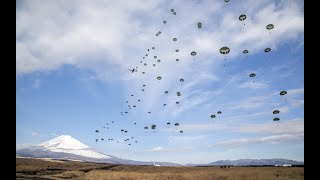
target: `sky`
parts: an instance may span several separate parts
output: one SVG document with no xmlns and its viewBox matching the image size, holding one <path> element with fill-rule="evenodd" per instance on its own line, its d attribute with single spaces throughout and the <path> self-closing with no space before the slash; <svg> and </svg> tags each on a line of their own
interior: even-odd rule
<svg viewBox="0 0 320 180">
<path fill-rule="evenodd" d="M 59 0 L 55 1 L 19 0 L 16 6 L 16 141 L 17 147 L 39 144 L 60 135 L 69 135 L 100 152 L 117 157 L 141 161 L 156 161 L 180 163 L 207 163 L 219 160 L 278 158 L 282 158 L 304 161 L 304 0 L 281 0 L 259 1 L 253 0 L 232 0 L 227 3 L 222 0 L 143 0 L 91 1 Z M 228 54 L 222 54 L 218 51 L 225 46 L 231 50 Z M 244 21 L 238 20 L 241 14 L 247 15 Z M 273 24 L 274 28 L 270 30 L 266 29 L 267 24 Z M 280 91 L 287 91 L 287 95 L 279 96 Z M 156 125 L 155 131 L 150 129 L 152 124 Z M 280 114 L 273 114 L 273 110 L 279 110 Z M 281 121 L 273 121 L 274 117 L 279 117 Z M 202 28 L 197 27 L 198 22 L 202 22 Z M 248 77 L 252 73 L 256 73 L 256 77 Z M 265 48 L 272 48 L 267 54 Z M 196 56 L 191 56 L 192 51 L 196 52 Z M 177 96 L 175 92 L 180 92 L 182 96 Z M 136 72 L 129 72 L 134 67 Z M 175 15 L 169 10 L 174 9 Z M 250 53 L 244 54 L 245 49 Z M 158 31 L 162 32 L 156 37 Z M 124 133 L 121 129 L 129 131 Z"/>
</svg>

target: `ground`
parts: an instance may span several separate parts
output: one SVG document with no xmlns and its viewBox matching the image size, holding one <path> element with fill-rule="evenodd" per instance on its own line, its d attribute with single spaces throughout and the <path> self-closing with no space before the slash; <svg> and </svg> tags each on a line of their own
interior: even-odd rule
<svg viewBox="0 0 320 180">
<path fill-rule="evenodd" d="M 273 179 L 282 180 L 297 180 L 304 179 L 304 167 L 239 167 L 221 168 L 216 166 L 214 167 L 166 167 L 144 166 L 123 165 L 103 164 L 74 161 L 40 159 L 20 158 L 16 158 L 16 179 L 31 179 L 35 180 L 54 179 L 84 179 L 119 180 L 132 180 L 136 179 L 143 180 L 182 180 L 186 179 L 195 180 L 210 180 L 214 179 L 221 180 L 233 179 L 240 180 L 269 180 Z"/>
</svg>

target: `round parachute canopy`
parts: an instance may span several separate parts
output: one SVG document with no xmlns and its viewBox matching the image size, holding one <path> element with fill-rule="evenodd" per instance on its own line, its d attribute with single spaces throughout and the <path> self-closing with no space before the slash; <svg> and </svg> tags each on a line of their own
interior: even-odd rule
<svg viewBox="0 0 320 180">
<path fill-rule="evenodd" d="M 125 129 L 121 129 L 121 132 L 125 131 L 123 130 Z"/>
<path fill-rule="evenodd" d="M 172 9 L 169 11 L 174 12 L 174 9 Z"/>
<path fill-rule="evenodd" d="M 157 59 L 157 56 L 154 56 L 154 59 Z"/>
<path fill-rule="evenodd" d="M 127 113 L 129 112 L 124 112 Z"/>
<path fill-rule="evenodd" d="M 179 49 L 176 49 L 175 52 L 179 52 Z"/>
<path fill-rule="evenodd" d="M 137 101 L 140 102 L 140 100 Z"/>
<path fill-rule="evenodd" d="M 144 63 L 144 66 L 147 66 L 147 63 Z"/>
<path fill-rule="evenodd" d="M 180 82 L 184 82 L 184 79 L 182 78 L 181 77 Z"/>
<path fill-rule="evenodd" d="M 133 96 L 133 95 L 134 94 L 130 95 Z"/>
<path fill-rule="evenodd" d="M 163 104 L 163 106 L 166 106 L 166 104 Z"/>
<path fill-rule="evenodd" d="M 156 36 L 159 36 L 158 32 L 157 34 L 156 32 Z"/>
<path fill-rule="evenodd" d="M 96 143 L 98 140 L 99 139 L 96 139 Z"/>
<path fill-rule="evenodd" d="M 102 141 L 105 139 L 101 138 Z"/>
<path fill-rule="evenodd" d="M 144 129 L 148 129 L 147 125 L 145 128 L 144 126 Z"/>
<path fill-rule="evenodd" d="M 198 29 L 201 29 L 202 27 L 203 26 L 198 26 Z"/>
<path fill-rule="evenodd" d="M 137 124 L 135 123 L 134 123 L 135 125 Z"/>
<path fill-rule="evenodd" d="M 214 115 L 209 116 L 212 118 L 213 118 L 217 117 Z"/>
<path fill-rule="evenodd" d="M 181 93 L 179 92 L 175 93 L 178 95 L 176 96 L 181 96 Z"/>
<path fill-rule="evenodd" d="M 144 84 L 143 86 L 145 87 L 147 85 Z"/>
<path fill-rule="evenodd" d="M 133 107 L 136 107 L 136 105 L 133 105 Z"/>
<path fill-rule="evenodd" d="M 224 0 L 225 2 L 229 2 L 229 0 Z"/>
<path fill-rule="evenodd" d="M 165 94 L 168 94 L 168 91 L 165 91 Z"/>
<path fill-rule="evenodd" d="M 94 131 L 98 133 L 99 131 L 100 130 L 96 130 Z"/>
<path fill-rule="evenodd" d="M 152 112 L 147 112 L 150 114 Z"/>
<path fill-rule="evenodd" d="M 202 23 L 200 22 L 197 23 L 198 26 L 202 26 Z"/>
<path fill-rule="evenodd" d="M 266 29 L 270 30 L 274 28 L 274 25 L 272 24 L 268 24 L 266 27 Z"/>
<path fill-rule="evenodd" d="M 274 109 L 273 114 L 277 114 L 281 112 L 279 110 L 275 110 Z"/>
<path fill-rule="evenodd" d="M 180 132 L 181 133 L 183 133 L 182 129 Z"/>
<path fill-rule="evenodd" d="M 249 51 L 248 50 L 244 50 L 243 53 L 243 54 L 247 54 Z"/>
<path fill-rule="evenodd" d="M 156 61 L 160 63 L 162 61 L 159 59 Z"/>
<path fill-rule="evenodd" d="M 166 21 L 163 21 L 163 24 L 166 24 Z"/>
<path fill-rule="evenodd" d="M 252 73 L 248 76 L 251 77 L 255 77 L 257 75 L 254 73 Z"/>
<path fill-rule="evenodd" d="M 197 53 L 194 51 L 192 51 L 191 54 L 193 56 L 195 56 Z"/>
<path fill-rule="evenodd" d="M 177 63 L 179 60 L 180 59 L 176 59 Z"/>
<path fill-rule="evenodd" d="M 152 47 L 153 51 L 155 48 L 156 47 Z"/>
<path fill-rule="evenodd" d="M 177 104 L 179 104 L 178 100 L 176 103 Z"/>
<path fill-rule="evenodd" d="M 142 74 L 145 74 L 145 72 L 142 72 Z"/>
<path fill-rule="evenodd" d="M 176 42 L 177 40 L 177 38 L 173 38 L 173 41 Z"/>
<path fill-rule="evenodd" d="M 271 51 L 271 48 L 266 48 L 265 51 L 266 53 Z"/>
<path fill-rule="evenodd" d="M 158 31 L 159 36 L 161 33 L 161 31 Z"/>
<path fill-rule="evenodd" d="M 148 56 L 148 54 L 147 54 L 144 56 Z"/>
<path fill-rule="evenodd" d="M 125 130 L 124 132 L 127 133 L 129 131 Z"/>
<path fill-rule="evenodd" d="M 137 141 L 134 142 L 137 143 Z"/>
<path fill-rule="evenodd" d="M 125 102 L 128 103 L 128 101 Z"/>
<path fill-rule="evenodd" d="M 155 129 L 156 127 L 156 125 L 152 125 L 151 128 L 151 129 Z"/>
<path fill-rule="evenodd" d="M 154 68 L 156 65 L 157 64 L 153 64 Z"/>
<path fill-rule="evenodd" d="M 176 15 L 176 12 L 173 12 L 173 15 Z"/>
<path fill-rule="evenodd" d="M 272 120 L 277 121 L 281 120 L 279 119 L 281 118 L 276 117 Z"/>
<path fill-rule="evenodd" d="M 217 114 L 222 114 L 222 112 L 220 111 L 218 111 Z"/>
<path fill-rule="evenodd" d="M 246 15 L 244 14 L 242 14 L 239 16 L 239 20 L 242 21 L 246 19 Z"/>
<path fill-rule="evenodd" d="M 230 51 L 231 50 L 227 47 L 223 47 L 220 49 L 220 53 L 223 54 L 228 54 Z"/>
<path fill-rule="evenodd" d="M 149 51 L 149 49 L 146 50 Z"/>
<path fill-rule="evenodd" d="M 161 76 L 158 76 L 157 79 L 160 80 L 161 80 Z"/>
<path fill-rule="evenodd" d="M 287 93 L 287 91 L 282 91 L 281 90 L 280 95 L 286 95 Z"/>
<path fill-rule="evenodd" d="M 175 123 L 175 126 L 179 126 L 179 123 Z"/>
<path fill-rule="evenodd" d="M 167 125 L 170 125 L 172 123 L 168 122 L 167 121 Z"/>
</svg>

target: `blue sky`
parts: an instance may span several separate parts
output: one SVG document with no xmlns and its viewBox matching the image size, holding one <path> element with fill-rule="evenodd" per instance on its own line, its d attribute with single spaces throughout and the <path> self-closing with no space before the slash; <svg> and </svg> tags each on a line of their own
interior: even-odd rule
<svg viewBox="0 0 320 180">
<path fill-rule="evenodd" d="M 43 1 L 27 0 L 17 1 L 16 12 L 16 138 L 17 146 L 40 143 L 60 135 L 70 135 L 98 151 L 123 158 L 145 161 L 164 161 L 182 163 L 206 163 L 223 159 L 259 158 L 287 158 L 304 162 L 304 2 L 299 0 L 285 1 L 257 1 L 253 0 L 233 1 L 226 3 L 222 0 L 168 1 L 155 0 L 111 1 Z M 273 122 L 275 108 L 280 110 L 280 122 Z M 220 54 L 219 49 L 224 46 L 230 47 L 230 53 L 226 55 Z M 132 137 L 139 142 L 130 145 L 122 140 Z M 144 126 L 158 125 L 155 131 L 144 130 Z M 237 18 L 242 14 L 247 14 L 246 20 L 241 21 Z M 265 29 L 267 24 L 274 24 L 274 28 L 270 30 Z M 278 95 L 283 89 L 289 93 L 284 96 Z M 138 67 L 138 71 L 133 73 L 127 70 Z M 104 138 L 105 141 L 94 142 L 96 138 Z M 198 29 L 196 24 L 202 21 L 202 28 Z M 127 134 L 121 133 L 121 129 L 129 130 Z M 193 51 L 197 51 L 196 57 L 189 54 Z M 255 73 L 256 77 L 250 78 L 249 73 Z M 171 14 L 170 9 L 175 9 L 176 15 Z M 265 48 L 271 48 L 271 52 L 265 53 Z M 250 52 L 246 55 L 241 52 L 246 49 Z M 127 104 L 137 107 L 129 110 Z M 172 125 L 177 122 L 181 125 L 177 128 Z M 215 114 L 217 118 L 211 119 L 210 114 Z M 121 116 L 120 111 L 129 113 Z M 181 92 L 181 96 L 176 96 L 177 91 Z M 157 31 L 161 31 L 160 35 L 156 36 Z M 184 78 L 183 84 L 178 80 Z M 111 137 L 115 141 L 107 141 Z M 159 75 L 162 79 L 156 80 Z M 100 132 L 94 133 L 97 128 Z"/>
</svg>

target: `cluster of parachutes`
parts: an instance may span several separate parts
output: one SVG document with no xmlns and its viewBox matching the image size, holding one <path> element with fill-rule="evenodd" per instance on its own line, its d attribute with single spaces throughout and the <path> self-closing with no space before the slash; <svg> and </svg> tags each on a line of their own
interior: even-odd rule
<svg viewBox="0 0 320 180">
<path fill-rule="evenodd" d="M 140 64 L 144 66 L 141 67 L 147 67 L 148 65 L 147 61 L 146 61 L 149 56 L 150 50 L 155 52 L 156 48 L 152 46 L 149 50 L 148 48 L 147 51 L 140 61 Z M 122 116 L 127 116 L 132 108 L 137 108 L 136 102 L 130 102 L 134 104 L 129 104 L 129 99 L 124 102 L 127 104 L 128 109 L 121 111 L 120 114 Z M 155 132 L 157 128 L 157 123 L 153 123 L 150 125 L 143 125 L 142 127 L 146 132 L 151 131 Z M 219 49 L 220 53 L 225 56 L 225 61 L 227 60 L 226 57 L 231 51 L 229 47 L 224 46 Z M 157 62 L 160 66 L 161 60 L 155 54 L 153 57 L 155 61 L 152 65 L 155 69 Z M 240 21 L 244 23 L 247 18 L 247 14 L 241 14 L 238 19 Z M 134 138 L 134 135 L 130 138 L 125 137 L 123 141 L 128 143 L 129 147 Z M 216 116 L 220 116 L 222 113 L 222 111 L 217 111 L 217 115 L 213 114 L 210 115 L 210 118 L 216 118 Z M 203 22 L 197 22 L 196 27 L 200 30 L 203 26 Z M 273 24 L 266 25 L 266 29 L 270 31 L 274 28 Z M 139 73 L 138 66 L 136 68 L 130 69 L 131 73 Z M 249 74 L 249 78 L 255 78 L 257 75 L 253 72 Z M 272 49 L 268 47 L 264 49 L 264 53 L 269 53 Z M 273 114 L 277 116 L 281 112 L 277 109 L 273 111 Z M 156 76 L 155 79 L 159 81 L 163 80 L 163 76 Z M 171 8 L 170 12 L 173 16 L 177 14 L 175 10 Z M 245 55 L 249 54 L 249 50 L 245 49 L 241 52 Z M 197 55 L 197 51 L 191 51 L 190 54 L 193 57 Z M 121 133 L 128 134 L 128 130 L 120 129 Z M 177 98 L 183 95 L 179 90 L 176 94 Z M 280 94 L 282 97 L 288 93 L 285 91 L 281 91 Z M 162 33 L 161 29 L 155 35 L 159 37 Z M 143 84 L 141 91 L 145 91 L 146 85 L 147 84 Z M 175 37 L 172 39 L 175 44 L 179 39 Z M 177 128 L 181 125 L 177 122 L 175 122 L 174 125 Z M 178 78 L 181 83 L 185 82 L 184 78 Z M 273 120 L 278 121 L 281 119 L 278 117 L 274 117 Z M 184 131 L 180 129 L 176 129 L 179 133 L 183 133 Z M 167 20 L 163 20 L 163 25 L 167 25 Z M 142 71 L 141 70 L 141 74 L 146 75 L 146 70 Z M 166 125 L 169 126 L 173 123 L 167 121 Z M 179 49 L 175 49 L 175 53 L 179 53 Z M 181 103 L 178 101 L 176 101 L 176 105 L 179 105 Z M 108 138 L 108 141 L 113 141 L 113 138 Z M 167 90 L 163 93 L 167 94 L 170 92 Z M 228 4 L 229 0 L 223 0 Z M 167 106 L 167 104 L 163 102 L 163 106 Z M 101 141 L 104 141 L 104 138 L 100 138 Z M 141 98 L 136 101 L 141 102 Z M 152 114 L 149 110 L 147 114 Z M 96 142 L 100 141 L 96 137 Z M 179 58 L 176 58 L 177 63 L 179 60 Z M 98 134 L 99 130 L 94 131 Z M 132 98 L 135 94 L 131 94 Z M 134 126 L 138 123 L 134 122 Z M 135 140 L 134 142 L 136 143 L 139 141 Z M 108 130 L 111 127 L 107 127 Z M 119 141 L 116 142 L 119 143 Z"/>
</svg>

